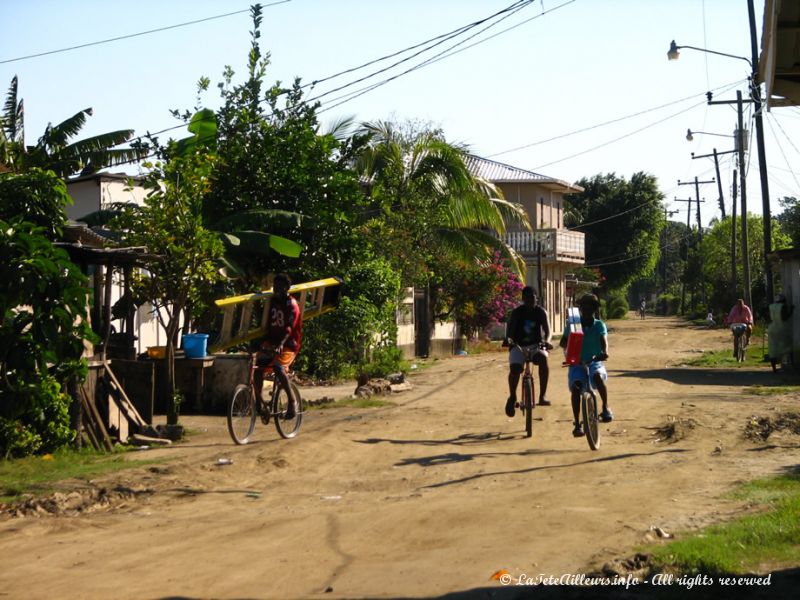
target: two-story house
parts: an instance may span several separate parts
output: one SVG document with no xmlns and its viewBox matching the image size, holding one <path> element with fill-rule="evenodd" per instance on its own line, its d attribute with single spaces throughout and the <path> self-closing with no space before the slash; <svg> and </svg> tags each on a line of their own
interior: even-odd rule
<svg viewBox="0 0 800 600">
<path fill-rule="evenodd" d="M 509 231 L 505 241 L 524 258 L 527 268 L 525 284 L 533 286 L 539 292 L 540 302 L 548 312 L 553 333 L 561 333 L 566 321 L 566 274 L 577 265 L 585 264 L 584 233 L 566 230 L 563 223 L 564 195 L 583 192 L 583 188 L 567 182 L 498 162 L 471 155 L 468 160 L 472 173 L 498 186 L 507 201 L 519 204 L 525 209 L 534 231 Z"/>
</svg>

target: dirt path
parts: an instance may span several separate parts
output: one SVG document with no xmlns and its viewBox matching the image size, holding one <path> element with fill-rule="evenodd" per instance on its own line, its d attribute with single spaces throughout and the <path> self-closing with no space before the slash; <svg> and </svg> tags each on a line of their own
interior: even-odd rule
<svg viewBox="0 0 800 600">
<path fill-rule="evenodd" d="M 169 458 L 167 462 L 95 480 L 94 487 L 125 486 L 135 492 L 103 509 L 78 516 L 0 517 L 0 597 L 119 598 L 307 598 L 430 596 L 496 586 L 488 578 L 499 569 L 532 576 L 586 573 L 612 557 L 626 556 L 651 534 L 651 525 L 673 532 L 728 518 L 745 508 L 725 495 L 735 482 L 776 473 L 800 463 L 800 438 L 777 438 L 759 444 L 742 438 L 748 417 L 797 408 L 797 397 L 753 395 L 750 385 L 780 385 L 783 379 L 765 367 L 751 371 L 692 369 L 671 366 L 701 350 L 727 346 L 728 332 L 693 329 L 675 319 L 611 321 L 609 390 L 616 421 L 602 427 L 602 449 L 591 453 L 583 439 L 573 439 L 564 372 L 555 353 L 551 362 L 551 407 L 536 409 L 533 439 L 522 436 L 523 420 L 505 418 L 506 354 L 495 353 L 443 360 L 412 378 L 414 390 L 393 397 L 394 407 L 312 411 L 298 439 L 280 441 L 273 427 L 257 426 L 255 443 L 241 448 L 231 444 L 222 417 L 186 417 L 183 424 L 201 432 L 180 446 L 129 455 L 131 460 Z M 228 467 L 215 465 L 222 456 L 234 460 Z M 674 434 L 658 430 L 673 421 Z"/>
</svg>

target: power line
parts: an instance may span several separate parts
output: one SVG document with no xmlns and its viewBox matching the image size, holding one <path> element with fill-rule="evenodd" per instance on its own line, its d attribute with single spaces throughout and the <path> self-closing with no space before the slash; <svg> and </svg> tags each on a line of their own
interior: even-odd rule
<svg viewBox="0 0 800 600">
<path fill-rule="evenodd" d="M 439 53 L 398 74 L 332 100 L 335 104 L 329 105 L 317 112 L 326 112 L 382 86 L 402 76 L 456 54 L 467 49 L 485 42 L 524 23 L 544 15 L 576 0 L 572 0 L 514 26 L 497 33 L 458 50 L 453 50 L 479 35 L 525 8 L 535 0 L 528 0 L 518 6 L 512 5 L 490 17 L 471 25 L 470 29 L 506 12 L 510 13 L 472 35 L 460 41 Z M 374 75 L 388 70 L 419 55 L 443 42 L 439 42 L 431 47 L 417 53 L 406 59 L 361 79 L 311 99 L 306 102 L 312 102 L 334 91 L 339 91 L 352 85 L 368 79 Z M 447 41 L 457 36 L 451 36 Z"/>
<path fill-rule="evenodd" d="M 424 52 L 433 48 L 448 40 L 453 38 L 500 15 L 510 11 L 516 12 L 536 0 L 519 0 L 513 4 L 493 14 L 478 21 L 473 22 L 446 33 L 376 59 L 371 60 L 356 67 L 350 68 L 340 72 L 312 82 L 301 87 L 314 87 L 318 84 L 381 62 L 424 46 L 428 47 L 415 54 L 371 74 L 351 82 L 342 87 L 336 88 L 306 102 L 314 101 L 322 97 L 363 81 L 388 70 L 413 58 Z M 429 46 L 433 42 L 438 42 Z"/>
<path fill-rule="evenodd" d="M 0 60 L 0 64 L 5 64 L 74 50 L 108 43 L 123 40 L 178 28 L 227 17 L 239 14 L 250 12 L 250 8 L 246 9 L 200 19 L 140 32 L 68 47 L 24 56 L 5 60 Z M 290 2 L 293 0 L 279 0 L 263 6 L 268 7 Z"/>
</svg>

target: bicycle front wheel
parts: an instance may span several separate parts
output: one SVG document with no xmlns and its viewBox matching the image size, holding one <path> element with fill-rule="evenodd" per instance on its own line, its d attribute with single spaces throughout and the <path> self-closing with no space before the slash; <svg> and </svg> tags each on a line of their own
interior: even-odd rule
<svg viewBox="0 0 800 600">
<path fill-rule="evenodd" d="M 256 418 L 255 400 L 249 385 L 239 384 L 235 390 L 228 407 L 227 416 L 228 429 L 232 439 L 238 445 L 247 444 L 254 430 Z"/>
<path fill-rule="evenodd" d="M 286 419 L 286 414 L 289 404 L 289 397 L 285 388 L 276 380 L 272 400 L 272 412 L 275 417 L 275 424 L 279 435 L 285 439 L 289 439 L 295 437 L 300 429 L 305 409 L 305 403 L 297 387 L 294 383 L 290 382 L 294 395 L 297 400 L 297 404 L 294 417 L 291 419 Z"/>
<path fill-rule="evenodd" d="M 593 450 L 598 450 L 600 445 L 599 434 L 599 421 L 598 417 L 596 396 L 591 392 L 586 391 L 581 394 L 581 407 L 583 419 L 586 438 L 590 448 Z"/>
<path fill-rule="evenodd" d="M 533 385 L 532 378 L 526 377 L 523 379 L 522 392 L 522 399 L 523 401 L 522 406 L 525 417 L 526 433 L 526 437 L 532 437 L 532 430 L 533 424 L 532 420 L 533 406 Z"/>
<path fill-rule="evenodd" d="M 737 362 L 743 362 L 745 359 L 745 343 L 744 334 L 742 334 L 737 337 L 736 350 L 736 358 Z"/>
</svg>

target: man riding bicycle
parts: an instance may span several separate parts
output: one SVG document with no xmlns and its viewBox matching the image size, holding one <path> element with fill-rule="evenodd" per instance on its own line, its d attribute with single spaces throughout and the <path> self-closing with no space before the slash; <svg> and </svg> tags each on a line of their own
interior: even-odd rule
<svg viewBox="0 0 800 600">
<path fill-rule="evenodd" d="M 509 348 L 509 373 L 508 377 L 509 393 L 505 408 L 506 416 L 511 417 L 515 416 L 516 393 L 520 377 L 524 369 L 525 357 L 519 347 L 537 346 L 541 343 L 549 344 L 551 333 L 546 310 L 538 304 L 538 300 L 535 290 L 530 286 L 525 286 L 522 291 L 522 303 L 512 311 L 507 328 L 507 339 L 513 340 L 514 345 Z M 532 363 L 538 365 L 540 384 L 538 405 L 548 407 L 551 403 L 545 398 L 549 376 L 549 369 L 546 353 L 538 352 L 532 358 Z"/>
<path fill-rule="evenodd" d="M 296 301 L 288 292 L 292 282 L 286 273 L 281 273 L 275 276 L 273 283 L 273 295 L 270 301 L 267 334 L 255 343 L 256 349 L 256 363 L 259 368 L 254 372 L 254 382 L 258 400 L 260 399 L 263 387 L 263 368 L 272 367 L 275 376 L 287 392 L 290 401 L 284 418 L 290 420 L 294 418 L 297 408 L 297 400 L 288 379 L 288 370 L 299 352 L 302 335 L 302 314 Z"/>
<path fill-rule="evenodd" d="M 726 321 L 734 334 L 734 358 L 737 354 L 736 339 L 736 327 L 744 324 L 745 345 L 749 345 L 749 341 L 752 332 L 753 322 L 752 310 L 745 304 L 743 299 L 740 298 L 732 308 L 728 316 Z"/>
<path fill-rule="evenodd" d="M 606 385 L 607 373 L 602 361 L 608 360 L 608 351 L 607 328 L 603 321 L 593 318 L 599 307 L 599 300 L 594 294 L 586 294 L 578 302 L 583 339 L 580 357 L 581 363 L 589 363 L 589 374 L 602 399 L 602 411 L 600 415 L 600 421 L 607 423 L 613 421 L 613 414 L 608 408 L 608 394 Z M 584 386 L 589 386 L 583 364 L 577 364 L 569 366 L 568 379 L 568 386 L 570 390 L 574 420 L 573 437 L 584 437 L 584 431 L 580 424 L 579 412 L 580 408 L 580 395 L 575 383 L 582 380 Z M 560 347 L 567 349 L 571 325 L 567 324 L 560 341 Z"/>
</svg>

